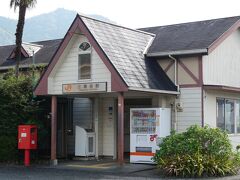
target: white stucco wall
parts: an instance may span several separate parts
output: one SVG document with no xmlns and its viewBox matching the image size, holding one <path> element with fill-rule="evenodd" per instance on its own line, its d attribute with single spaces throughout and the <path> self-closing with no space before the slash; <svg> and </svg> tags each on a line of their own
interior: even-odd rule
<svg viewBox="0 0 240 180">
<path fill-rule="evenodd" d="M 91 80 L 78 80 L 78 63 L 79 45 L 83 42 L 88 42 L 87 38 L 85 36 L 81 35 L 74 35 L 70 41 L 66 49 L 65 49 L 58 62 L 55 66 L 50 75 L 48 79 L 48 93 L 51 94 L 62 94 L 62 84 L 74 83 L 91 82 L 107 82 L 107 90 L 111 92 L 111 74 L 110 72 L 100 58 L 95 50 L 92 47 L 91 64 Z"/>
<path fill-rule="evenodd" d="M 203 81 L 205 85 L 220 85 L 236 87 L 240 87 L 240 53 L 239 48 L 240 50 L 240 30 L 237 30 L 226 39 L 212 52 L 208 55 L 203 56 Z"/>
</svg>

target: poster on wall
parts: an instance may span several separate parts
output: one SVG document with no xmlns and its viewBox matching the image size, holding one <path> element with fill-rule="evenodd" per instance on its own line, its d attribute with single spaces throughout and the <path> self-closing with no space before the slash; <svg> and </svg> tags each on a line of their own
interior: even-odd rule
<svg viewBox="0 0 240 180">
<path fill-rule="evenodd" d="M 147 134 L 155 133 L 156 129 L 157 118 L 156 114 L 156 110 L 133 110 L 131 115 L 132 125 L 132 133 L 136 133 Z"/>
</svg>

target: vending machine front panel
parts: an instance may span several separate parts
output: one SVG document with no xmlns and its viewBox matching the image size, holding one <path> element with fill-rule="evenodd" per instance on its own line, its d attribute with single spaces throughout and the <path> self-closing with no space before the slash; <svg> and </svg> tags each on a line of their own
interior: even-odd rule
<svg viewBox="0 0 240 180">
<path fill-rule="evenodd" d="M 133 163 L 153 163 L 152 157 L 153 157 L 157 149 L 159 148 L 157 142 L 159 141 L 158 138 L 161 137 L 160 129 L 160 125 L 164 127 L 164 123 L 160 123 L 161 113 L 161 109 L 159 108 L 135 108 L 130 110 L 130 162 Z"/>
</svg>

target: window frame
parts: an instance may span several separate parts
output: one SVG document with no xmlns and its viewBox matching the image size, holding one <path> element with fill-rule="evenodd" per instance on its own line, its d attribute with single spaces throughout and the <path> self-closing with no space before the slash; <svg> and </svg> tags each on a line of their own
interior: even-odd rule
<svg viewBox="0 0 240 180">
<path fill-rule="evenodd" d="M 81 50 L 79 50 L 78 54 L 78 67 L 77 65 L 78 69 L 78 81 L 91 81 L 92 79 L 92 55 L 91 46 L 89 49 L 85 51 Z M 82 55 L 88 55 L 89 53 L 90 59 L 90 64 L 89 62 L 90 66 L 90 78 L 85 79 L 81 79 L 80 77 L 81 73 L 80 64 L 80 59 L 79 57 Z"/>
<path fill-rule="evenodd" d="M 238 135 L 240 134 L 240 130 L 238 133 L 238 123 L 236 122 L 240 121 L 240 116 L 238 117 L 239 119 L 237 119 L 237 115 L 236 113 L 237 109 L 236 105 L 238 102 L 240 106 L 240 99 L 236 98 L 219 97 L 218 97 L 216 97 L 216 123 L 216 127 L 221 129 L 222 128 L 218 127 L 218 123 L 217 119 L 218 120 L 217 116 L 218 118 L 218 114 L 217 110 L 218 111 L 217 107 L 218 105 L 217 101 L 220 100 L 224 100 L 224 129 L 222 130 L 227 131 L 228 135 Z M 226 121 L 225 119 L 226 115 L 225 117 L 226 113 L 226 100 L 229 100 L 234 102 L 234 113 L 233 111 L 234 117 L 234 131 L 233 133 L 229 133 L 226 128 Z M 238 114 L 240 115 L 240 113 Z M 240 112 L 240 109 L 239 110 Z"/>
</svg>

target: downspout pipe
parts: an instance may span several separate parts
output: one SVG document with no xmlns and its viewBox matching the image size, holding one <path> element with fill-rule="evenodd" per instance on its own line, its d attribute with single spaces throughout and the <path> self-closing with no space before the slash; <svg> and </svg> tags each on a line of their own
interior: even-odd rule
<svg viewBox="0 0 240 180">
<path fill-rule="evenodd" d="M 170 59 L 174 60 L 174 82 L 177 87 L 177 92 L 179 92 L 179 86 L 177 82 L 177 59 L 173 57 L 173 56 L 169 54 L 170 55 L 168 55 Z M 176 103 L 174 103 L 174 108 L 175 120 L 173 124 L 173 128 L 176 132 L 177 130 L 177 114 Z"/>
</svg>

